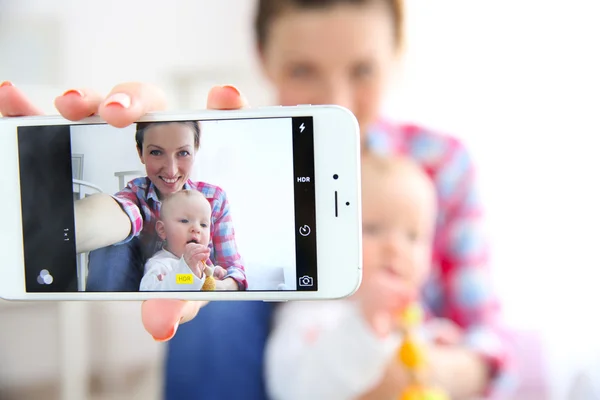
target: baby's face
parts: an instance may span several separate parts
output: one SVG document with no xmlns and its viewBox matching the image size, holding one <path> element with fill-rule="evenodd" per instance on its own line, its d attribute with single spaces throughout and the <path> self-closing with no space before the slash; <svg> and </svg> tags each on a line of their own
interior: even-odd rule
<svg viewBox="0 0 600 400">
<path fill-rule="evenodd" d="M 366 184 L 363 188 L 363 257 L 365 280 L 376 274 L 384 273 L 401 279 L 415 289 L 421 288 L 428 276 L 430 269 L 433 234 L 435 226 L 435 201 L 434 194 L 424 189 L 423 185 L 416 185 L 409 181 L 403 181 L 401 176 L 375 177 L 372 185 Z"/>
<path fill-rule="evenodd" d="M 166 209 L 161 210 L 161 216 L 159 224 L 163 226 L 157 230 L 162 239 L 167 241 L 167 249 L 177 257 L 181 257 L 185 250 L 186 245 L 193 242 L 199 244 L 208 245 L 210 238 L 210 232 L 211 210 L 210 205 L 206 199 L 198 196 L 179 196 L 171 201 Z"/>
</svg>

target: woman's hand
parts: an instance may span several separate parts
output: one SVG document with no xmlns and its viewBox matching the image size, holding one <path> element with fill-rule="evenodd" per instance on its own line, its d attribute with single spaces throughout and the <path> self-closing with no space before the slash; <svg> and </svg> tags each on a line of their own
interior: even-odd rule
<svg viewBox="0 0 600 400">
<path fill-rule="evenodd" d="M 217 265 L 214 270 L 213 273 L 213 277 L 214 275 L 215 279 L 221 280 L 227 275 L 227 271 L 226 269 L 222 267 Z"/>
<path fill-rule="evenodd" d="M 148 112 L 159 111 L 166 108 L 165 96 L 159 89 L 151 85 L 140 83 L 124 83 L 114 87 L 106 98 L 94 91 L 87 89 L 78 89 L 70 90 L 55 99 L 55 105 L 57 109 L 64 118 L 74 121 L 79 120 L 94 114 L 98 114 L 108 123 L 116 127 L 124 127 L 133 123 Z M 208 302 L 174 300 L 166 299 L 153 299 L 142 302 L 142 320 L 145 328 L 156 340 L 165 341 L 173 337 L 180 323 L 188 322 L 198 314 L 198 310 Z M 5 117 L 30 116 L 43 114 L 40 110 L 27 99 L 23 92 L 11 84 L 7 82 L 0 84 L 0 114 Z M 212 87 L 207 100 L 207 109 L 238 109 L 246 106 L 245 100 L 238 90 L 230 86 Z"/>
</svg>

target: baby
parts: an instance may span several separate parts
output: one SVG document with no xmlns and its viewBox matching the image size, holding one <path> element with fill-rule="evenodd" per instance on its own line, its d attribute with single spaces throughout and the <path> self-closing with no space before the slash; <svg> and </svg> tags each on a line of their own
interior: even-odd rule
<svg viewBox="0 0 600 400">
<path fill-rule="evenodd" d="M 212 276 L 212 270 L 203 263 L 208 260 L 210 251 L 208 246 L 210 238 L 211 207 L 207 199 L 197 190 L 181 190 L 166 197 L 162 202 L 160 216 L 156 224 L 156 231 L 160 238 L 166 242 L 162 249 L 152 256 L 145 264 L 145 273 L 140 285 L 140 291 L 193 290 L 202 290 L 207 276 Z"/>
<path fill-rule="evenodd" d="M 394 359 L 401 337 L 394 325 L 397 313 L 407 304 L 417 298 L 429 274 L 436 217 L 437 201 L 433 182 L 418 166 L 406 159 L 381 157 L 365 155 L 362 161 L 363 247 L 363 281 L 357 293 L 348 299 L 336 301 L 286 303 L 277 310 L 274 321 L 274 327 L 266 348 L 266 381 L 270 397 L 276 400 L 299 399 L 357 399 L 382 385 L 390 364 Z"/>
</svg>

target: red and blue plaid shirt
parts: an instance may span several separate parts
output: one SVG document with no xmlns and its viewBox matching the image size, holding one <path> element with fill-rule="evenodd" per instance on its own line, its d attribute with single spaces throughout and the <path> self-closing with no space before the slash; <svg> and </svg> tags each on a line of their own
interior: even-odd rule
<svg viewBox="0 0 600 400">
<path fill-rule="evenodd" d="M 487 395 L 491 397 L 514 388 L 513 359 L 508 333 L 501 327 L 499 302 L 491 285 L 491 275 L 488 267 L 489 249 L 484 229 L 482 207 L 478 198 L 473 163 L 465 147 L 455 138 L 427 130 L 419 126 L 398 124 L 380 121 L 369 132 L 368 145 L 371 150 L 380 153 L 405 155 L 419 163 L 429 175 L 436 186 L 439 210 L 433 254 L 432 274 L 423 294 L 423 302 L 430 315 L 451 320 L 466 332 L 466 344 L 487 359 L 494 378 Z"/>
<path fill-rule="evenodd" d="M 219 187 L 202 182 L 193 182 L 189 179 L 184 185 L 183 189 L 197 190 L 205 196 L 211 205 L 212 213 L 209 246 L 211 250 L 208 264 L 221 266 L 227 270 L 227 277 L 234 278 L 241 290 L 247 290 L 247 281 L 242 259 L 238 252 L 229 205 L 225 192 Z M 164 243 L 157 234 L 155 226 L 160 212 L 161 204 L 155 187 L 147 176 L 130 181 L 124 189 L 112 196 L 120 205 L 131 221 L 131 230 L 129 236 L 121 244 L 129 241 L 135 237 L 140 237 L 144 259 L 148 258 L 161 249 Z"/>
</svg>

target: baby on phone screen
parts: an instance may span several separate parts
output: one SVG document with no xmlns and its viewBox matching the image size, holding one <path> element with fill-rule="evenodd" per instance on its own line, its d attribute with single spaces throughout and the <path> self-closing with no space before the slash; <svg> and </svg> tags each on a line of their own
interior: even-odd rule
<svg viewBox="0 0 600 400">
<path fill-rule="evenodd" d="M 211 207 L 207 199 L 199 192 L 195 190 L 181 190 L 170 195 L 163 200 L 159 217 L 156 223 L 156 231 L 158 235 L 165 243 L 162 249 L 153 255 L 145 264 L 144 273 L 140 286 L 140 291 L 195 290 L 202 290 L 207 278 L 213 275 L 214 269 L 207 265 L 210 253 L 209 243 L 210 239 Z"/>
</svg>

